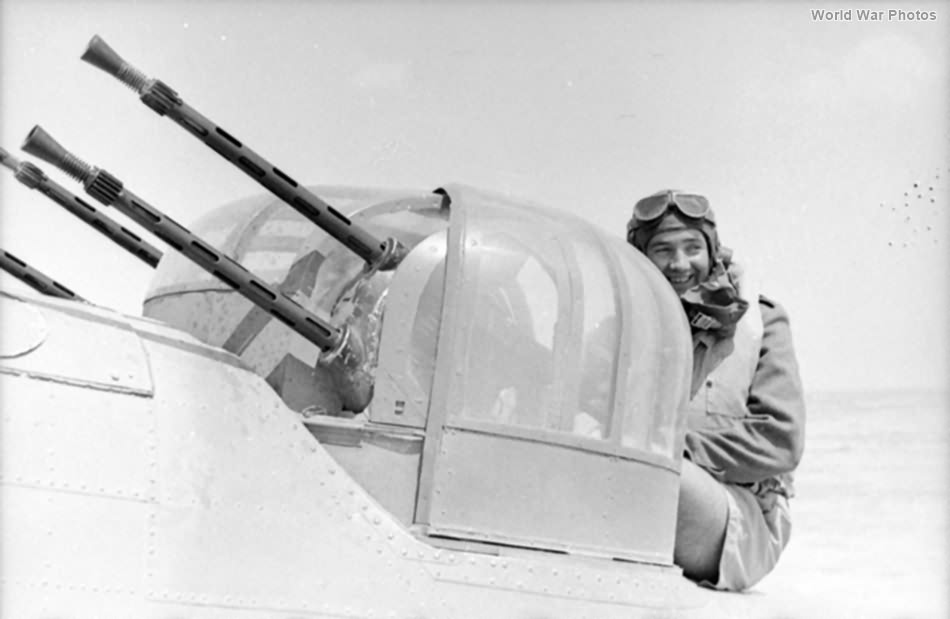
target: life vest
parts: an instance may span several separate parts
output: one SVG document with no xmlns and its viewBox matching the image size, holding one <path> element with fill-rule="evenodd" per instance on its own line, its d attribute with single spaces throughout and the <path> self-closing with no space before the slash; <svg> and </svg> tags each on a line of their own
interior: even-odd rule
<svg viewBox="0 0 950 619">
<path fill-rule="evenodd" d="M 757 288 L 752 277 L 740 275 L 739 294 L 750 303 L 747 311 L 737 324 L 736 332 L 731 340 L 716 341 L 707 353 L 703 364 L 712 369 L 688 404 L 687 430 L 713 429 L 734 423 L 729 418 L 742 418 L 749 414 L 747 403 L 761 351 L 764 327 Z M 790 499 L 794 494 L 794 473 L 788 472 L 751 484 L 742 484 L 751 490 L 765 510 L 767 505 L 774 505 L 775 499 L 771 493 L 778 493 Z"/>
<path fill-rule="evenodd" d="M 739 295 L 749 303 L 748 309 L 737 324 L 735 333 L 731 340 L 716 341 L 706 355 L 706 363 L 713 368 L 690 401 L 688 407 L 687 428 L 694 430 L 717 425 L 707 415 L 720 415 L 736 417 L 744 417 L 748 413 L 746 405 L 759 358 L 764 330 L 757 290 L 748 276 L 742 274 L 739 285 Z"/>
</svg>

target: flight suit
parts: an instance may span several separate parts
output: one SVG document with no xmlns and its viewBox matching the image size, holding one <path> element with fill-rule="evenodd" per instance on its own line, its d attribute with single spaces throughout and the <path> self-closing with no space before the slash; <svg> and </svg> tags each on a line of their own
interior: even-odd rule
<svg viewBox="0 0 950 619">
<path fill-rule="evenodd" d="M 771 571 L 788 541 L 791 527 L 788 500 L 794 493 L 792 473 L 800 461 L 804 443 L 805 411 L 802 388 L 790 333 L 788 315 L 782 307 L 765 297 L 758 297 L 738 324 L 734 338 L 717 341 L 710 333 L 699 333 L 694 338 L 696 369 L 704 378 L 690 401 L 684 455 L 724 485 L 729 507 L 727 530 L 716 589 L 741 590 L 752 586 Z"/>
</svg>

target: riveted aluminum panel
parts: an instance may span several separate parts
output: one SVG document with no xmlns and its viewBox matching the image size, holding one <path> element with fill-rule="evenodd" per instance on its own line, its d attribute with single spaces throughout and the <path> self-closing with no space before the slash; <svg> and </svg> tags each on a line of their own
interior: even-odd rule
<svg viewBox="0 0 950 619">
<path fill-rule="evenodd" d="M 395 565 L 397 548 L 390 543 L 398 533 L 405 538 L 406 532 L 368 496 L 317 443 L 293 412 L 285 407 L 262 379 L 248 372 L 197 358 L 189 374 L 172 371 L 182 363 L 182 350 L 148 344 L 158 374 L 170 380 L 160 386 L 168 392 L 190 395 L 161 401 L 157 412 L 159 501 L 148 518 L 150 546 L 145 577 L 153 600 L 263 609 L 281 608 L 360 615 L 373 607 L 373 600 L 391 599 L 402 614 L 420 607 L 413 600 L 426 598 L 421 589 L 431 587 L 427 573 L 419 566 L 399 570 Z"/>
<path fill-rule="evenodd" d="M 697 604 L 694 585 L 680 577 L 680 568 L 602 560 L 566 555 L 549 555 L 540 561 L 532 558 L 527 550 L 501 548 L 498 557 L 451 551 L 443 552 L 436 561 L 426 560 L 436 579 L 470 587 L 492 587 L 494 596 L 504 592 L 516 592 L 527 598 L 529 594 L 538 594 L 557 601 L 559 615 L 573 616 L 564 612 L 571 602 L 580 600 L 601 603 L 596 608 L 609 613 L 610 604 L 627 607 L 628 616 L 639 616 L 635 609 L 649 609 L 661 613 L 676 607 L 682 608 Z M 590 605 L 579 612 L 589 611 Z"/>
<path fill-rule="evenodd" d="M 107 497 L 91 493 L 56 491 L 4 483 L 0 495 L 3 507 L 3 518 L 0 522 L 0 541 L 3 551 L 0 555 L 0 572 L 3 576 L 4 591 L 0 600 L 0 617 L 119 617 L 118 610 L 129 611 L 139 605 L 143 595 L 141 573 L 145 543 L 147 506 L 144 501 Z M 80 593 L 95 599 L 96 606 L 84 610 L 70 607 L 65 599 L 68 592 Z"/>
<path fill-rule="evenodd" d="M 3 299 L 37 311 L 51 327 L 50 335 L 38 350 L 2 363 L 21 362 L 16 371 L 5 365 L 0 373 L 0 393 L 2 397 L 2 424 L 0 430 L 0 481 L 73 492 L 93 493 L 119 498 L 143 498 L 147 496 L 147 464 L 142 448 L 153 428 L 151 417 L 151 398 L 141 396 L 152 392 L 146 356 L 138 336 L 130 327 L 128 321 L 114 319 L 108 312 L 76 304 L 65 308 L 59 304 L 28 306 L 25 302 Z M 99 378 L 107 366 L 118 379 L 107 386 Z M 71 360 L 72 366 L 62 365 Z"/>
<path fill-rule="evenodd" d="M 22 374 L 41 380 L 50 380 L 101 389 L 146 395 L 152 394 L 151 378 L 147 359 L 137 336 L 124 318 L 118 313 L 88 305 L 71 302 L 48 300 L 25 300 L 6 293 L 0 293 L 0 340 L 8 341 L 22 339 L 25 335 L 13 335 L 18 331 L 34 332 L 33 342 L 39 338 L 39 333 L 45 328 L 46 334 L 41 343 L 20 354 L 0 357 L 0 372 Z M 41 321 L 33 317 L 22 322 L 16 318 L 26 316 L 26 306 L 40 314 Z"/>
<path fill-rule="evenodd" d="M 324 447 L 364 489 L 388 511 L 407 527 L 412 524 L 418 483 L 419 466 L 422 447 L 422 438 L 402 435 L 388 435 L 375 429 L 355 437 L 355 441 L 348 441 L 348 437 L 337 437 L 321 438 L 321 443 Z M 310 419 L 307 427 L 319 438 L 326 428 L 320 428 Z"/>
<path fill-rule="evenodd" d="M 0 392 L 2 396 L 2 424 L 0 430 L 0 481 L 73 492 L 92 493 L 119 498 L 144 499 L 147 495 L 148 462 L 143 449 L 153 429 L 150 399 L 128 394 L 85 388 L 59 382 L 34 380 L 29 377 L 0 374 Z M 86 325 L 90 331 L 107 329 L 102 324 L 92 323 Z"/>
<path fill-rule="evenodd" d="M 436 466 L 430 532 L 466 539 L 493 540 L 519 546 L 559 549 L 665 564 L 671 564 L 678 496 L 677 473 L 668 469 L 616 457 L 555 445 L 447 428 L 442 438 L 439 461 Z"/>
</svg>

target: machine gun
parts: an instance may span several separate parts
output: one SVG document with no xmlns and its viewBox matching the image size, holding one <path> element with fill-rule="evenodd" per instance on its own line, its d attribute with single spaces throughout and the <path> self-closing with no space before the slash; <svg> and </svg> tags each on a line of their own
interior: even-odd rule
<svg viewBox="0 0 950 619">
<path fill-rule="evenodd" d="M 127 229 L 100 212 L 94 207 L 73 194 L 49 178 L 41 169 L 29 162 L 21 162 L 0 147 L 0 164 L 12 170 L 16 179 L 29 188 L 39 191 L 108 238 L 153 268 L 157 266 L 162 256 L 162 252 Z"/>
<path fill-rule="evenodd" d="M 394 237 L 381 241 L 365 230 L 353 224 L 350 220 L 237 139 L 184 102 L 174 90 L 159 80 L 149 78 L 125 61 L 96 34 L 91 40 L 81 59 L 108 73 L 138 93 L 142 102 L 161 116 L 167 116 L 312 222 L 364 259 L 370 271 L 394 269 L 406 254 L 406 250 Z"/>
<path fill-rule="evenodd" d="M 36 269 L 7 251 L 0 249 L 0 268 L 42 294 L 59 298 L 80 301 L 86 301 L 84 299 L 65 286 Z"/>
<path fill-rule="evenodd" d="M 359 334 L 347 326 L 336 328 L 327 321 L 313 314 L 279 291 L 252 274 L 242 266 L 124 187 L 122 181 L 103 169 L 91 166 L 68 151 L 40 127 L 36 126 L 29 133 L 23 145 L 23 150 L 57 167 L 83 184 L 87 193 L 106 206 L 112 206 L 248 299 L 257 306 L 265 310 L 323 351 L 318 362 L 327 369 L 347 409 L 356 412 L 362 411 L 372 398 L 373 383 L 366 352 Z"/>
</svg>

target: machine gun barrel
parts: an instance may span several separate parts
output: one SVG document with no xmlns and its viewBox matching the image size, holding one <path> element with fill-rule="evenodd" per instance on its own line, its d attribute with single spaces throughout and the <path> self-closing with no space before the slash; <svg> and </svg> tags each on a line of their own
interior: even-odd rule
<svg viewBox="0 0 950 619">
<path fill-rule="evenodd" d="M 0 268 L 9 273 L 42 294 L 59 298 L 80 301 L 86 301 L 66 287 L 5 250 L 0 249 Z"/>
<path fill-rule="evenodd" d="M 185 103 L 173 89 L 157 79 L 151 79 L 129 64 L 97 35 L 92 38 L 81 58 L 116 78 L 138 93 L 142 102 L 161 116 L 167 116 L 318 226 L 365 260 L 370 270 L 385 270 L 394 268 L 406 254 L 405 248 L 393 237 L 382 241 L 350 220 L 234 137 Z"/>
<path fill-rule="evenodd" d="M 20 162 L 0 147 L 0 164 L 12 170 L 16 179 L 29 188 L 37 190 L 150 266 L 154 268 L 162 257 L 162 252 L 135 234 L 100 212 L 95 208 L 47 177 L 41 169 L 29 162 Z"/>
<path fill-rule="evenodd" d="M 243 266 L 216 250 L 184 227 L 125 188 L 122 182 L 106 171 L 89 165 L 68 152 L 40 127 L 36 126 L 32 129 L 23 145 L 25 151 L 59 168 L 82 183 L 87 193 L 105 205 L 114 207 L 260 307 L 264 309 L 330 355 L 348 345 L 348 328 L 338 329 L 314 315 L 248 271 Z"/>
</svg>

